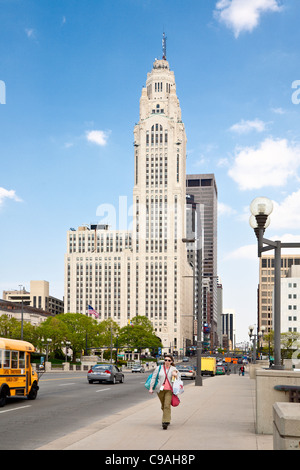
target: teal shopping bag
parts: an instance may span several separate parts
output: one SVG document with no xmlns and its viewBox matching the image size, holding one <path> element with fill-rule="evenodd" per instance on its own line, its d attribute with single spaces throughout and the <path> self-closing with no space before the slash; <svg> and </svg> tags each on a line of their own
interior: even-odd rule
<svg viewBox="0 0 300 470">
<path fill-rule="evenodd" d="M 153 373 L 149 375 L 145 383 L 145 387 L 149 390 L 150 389 L 150 385 L 153 374 Z M 153 387 L 153 391 L 156 387 L 158 382 L 159 373 L 160 373 L 161 366 L 160 364 L 159 369 L 158 374 L 157 374 L 155 382 Z"/>
</svg>

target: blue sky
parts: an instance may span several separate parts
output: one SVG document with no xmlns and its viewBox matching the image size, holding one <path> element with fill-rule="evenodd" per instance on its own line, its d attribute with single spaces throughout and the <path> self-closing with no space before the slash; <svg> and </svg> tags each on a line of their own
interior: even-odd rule
<svg viewBox="0 0 300 470">
<path fill-rule="evenodd" d="M 0 290 L 16 288 L 21 284 L 29 289 L 30 279 L 44 279 L 50 281 L 50 294 L 61 298 L 63 294 L 66 232 L 70 227 L 97 221 L 97 206 L 106 203 L 119 207 L 119 196 L 127 196 L 131 202 L 133 183 L 133 128 L 139 117 L 139 96 L 155 58 L 161 58 L 162 31 L 167 35 L 167 58 L 174 73 L 188 141 L 187 173 L 214 173 L 217 181 L 219 201 L 218 238 L 218 272 L 224 288 L 224 308 L 235 308 L 237 316 L 237 341 L 247 340 L 248 325 L 256 323 L 256 292 L 258 281 L 258 260 L 256 254 L 256 240 L 248 222 L 250 201 L 257 196 L 264 195 L 274 200 L 274 210 L 266 236 L 292 241 L 300 239 L 300 191 L 299 187 L 300 137 L 299 2 L 293 0 L 63 0 L 0 0 L 0 225 L 1 266 L 0 271 Z"/>
</svg>

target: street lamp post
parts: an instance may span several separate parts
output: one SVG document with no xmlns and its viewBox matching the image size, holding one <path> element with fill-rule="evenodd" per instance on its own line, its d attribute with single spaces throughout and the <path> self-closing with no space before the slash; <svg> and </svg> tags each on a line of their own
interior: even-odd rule
<svg viewBox="0 0 300 470">
<path fill-rule="evenodd" d="M 44 338 L 42 338 L 42 342 L 45 343 L 46 343 L 46 362 L 48 362 L 49 350 L 49 346 L 52 342 L 52 339 L 50 338 L 48 338 L 44 340 Z"/>
<path fill-rule="evenodd" d="M 265 326 L 261 326 L 261 330 L 256 333 L 258 334 L 254 334 L 254 326 L 252 325 L 250 326 L 249 327 L 249 331 L 248 333 L 250 341 L 250 343 L 253 337 L 253 363 L 256 363 L 257 349 L 259 354 L 260 346 L 260 341 L 263 336 L 265 330 Z"/>
<path fill-rule="evenodd" d="M 249 330 L 248 335 L 249 335 L 250 343 L 250 345 L 252 340 L 253 342 L 252 360 L 252 363 L 256 364 L 256 341 L 257 335 L 255 334 L 253 334 L 254 326 L 249 326 Z"/>
<path fill-rule="evenodd" d="M 269 217 L 273 209 L 273 204 L 270 199 L 263 197 L 256 197 L 251 203 L 250 210 L 252 214 L 249 221 L 250 225 L 254 230 L 258 241 L 258 256 L 259 258 L 264 251 L 274 250 L 274 310 L 273 314 L 274 322 L 274 364 L 273 369 L 282 369 L 281 360 L 281 278 L 281 248 L 300 248 L 300 243 L 282 243 L 280 240 L 274 241 L 264 238 L 265 229 L 270 225 L 270 219 Z"/>
<path fill-rule="evenodd" d="M 197 335 L 196 350 L 197 356 L 196 354 L 197 367 L 195 381 L 195 386 L 202 386 L 203 382 L 201 372 L 201 364 L 202 346 L 201 342 L 202 312 L 202 305 L 197 311 Z M 193 274 L 192 279 L 193 277 L 193 319 L 195 315 L 195 280 L 196 274 L 195 276 L 196 271 L 195 266 L 196 261 L 195 250 L 194 251 Z M 194 238 L 190 239 L 184 238 L 181 240 L 185 243 L 193 243 L 195 248 L 196 239 Z"/>
<path fill-rule="evenodd" d="M 71 343 L 72 342 L 65 340 L 67 341 L 61 341 L 62 346 L 65 346 L 65 362 L 68 362 L 68 348 L 70 347 Z"/>
<path fill-rule="evenodd" d="M 21 306 L 21 340 L 23 340 L 23 330 L 24 320 L 23 315 L 24 317 L 23 312 L 23 300 L 24 286 L 20 285 L 19 284 L 20 290 L 21 293 L 21 286 L 22 288 Z"/>
</svg>

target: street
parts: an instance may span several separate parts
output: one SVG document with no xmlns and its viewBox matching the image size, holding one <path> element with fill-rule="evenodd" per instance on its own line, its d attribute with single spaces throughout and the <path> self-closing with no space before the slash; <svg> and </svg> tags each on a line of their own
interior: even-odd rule
<svg viewBox="0 0 300 470">
<path fill-rule="evenodd" d="M 0 409 L 0 420 L 2 432 L 0 450 L 33 450 L 78 428 L 86 426 L 108 415 L 114 414 L 149 398 L 148 392 L 144 386 L 148 373 L 135 374 L 125 371 L 125 380 L 123 384 L 96 383 L 92 384 L 87 383 L 87 372 L 71 372 L 67 373 L 49 373 L 42 376 L 39 383 L 40 389 L 36 400 L 32 401 L 23 398 L 14 398 L 8 399 L 7 405 Z"/>
</svg>

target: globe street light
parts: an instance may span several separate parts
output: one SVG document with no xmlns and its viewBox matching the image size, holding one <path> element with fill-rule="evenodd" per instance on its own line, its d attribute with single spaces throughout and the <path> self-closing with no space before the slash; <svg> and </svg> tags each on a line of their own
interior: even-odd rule
<svg viewBox="0 0 300 470">
<path fill-rule="evenodd" d="M 250 203 L 250 210 L 253 217 L 250 217 L 249 223 L 254 230 L 258 241 L 258 257 L 260 257 L 263 252 L 275 249 L 274 250 L 274 311 L 273 315 L 274 321 L 274 369 L 282 369 L 281 360 L 281 296 L 281 248 L 300 248 L 300 243 L 283 243 L 280 241 L 274 241 L 264 238 L 265 229 L 270 225 L 270 219 L 269 217 L 273 210 L 273 204 L 271 200 L 265 197 L 257 197 Z"/>
<path fill-rule="evenodd" d="M 254 332 L 255 326 L 250 324 L 248 333 L 250 341 L 250 343 L 253 338 L 253 354 L 252 359 L 253 357 L 253 363 L 256 363 L 257 349 L 258 346 L 258 350 L 259 352 L 260 345 L 260 341 L 263 336 L 265 330 L 265 326 L 261 326 L 261 330 L 256 332 L 258 333 L 256 335 Z"/>
</svg>

